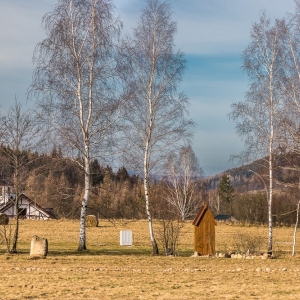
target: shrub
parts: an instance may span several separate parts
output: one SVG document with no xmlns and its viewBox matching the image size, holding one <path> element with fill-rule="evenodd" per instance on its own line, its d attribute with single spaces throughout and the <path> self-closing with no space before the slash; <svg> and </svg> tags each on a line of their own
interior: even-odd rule
<svg viewBox="0 0 300 300">
<path fill-rule="evenodd" d="M 183 226 L 183 222 L 180 220 L 161 220 L 159 224 L 160 224 L 158 231 L 158 238 L 162 245 L 164 249 L 165 255 L 175 255 L 178 245 L 178 240 L 180 233 L 181 230 Z"/>
<path fill-rule="evenodd" d="M 246 233 L 239 233 L 235 235 L 233 239 L 234 241 L 234 245 L 237 251 L 241 253 L 245 253 L 247 252 L 250 254 L 254 254 L 260 250 L 262 243 L 262 238 L 259 236 L 253 235 Z"/>
</svg>

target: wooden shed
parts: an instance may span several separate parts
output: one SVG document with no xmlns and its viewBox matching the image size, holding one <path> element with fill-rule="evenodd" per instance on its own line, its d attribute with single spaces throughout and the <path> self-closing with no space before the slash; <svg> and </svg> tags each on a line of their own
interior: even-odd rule
<svg viewBox="0 0 300 300">
<path fill-rule="evenodd" d="M 195 228 L 194 235 L 194 247 L 195 253 L 198 253 L 198 255 L 215 255 L 215 228 L 216 222 L 212 214 L 207 205 L 203 203 L 196 217 L 193 222 L 194 228 Z"/>
</svg>

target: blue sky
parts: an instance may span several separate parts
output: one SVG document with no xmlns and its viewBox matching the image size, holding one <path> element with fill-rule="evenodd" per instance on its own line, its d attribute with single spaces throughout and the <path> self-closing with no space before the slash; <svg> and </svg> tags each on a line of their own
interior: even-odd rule
<svg viewBox="0 0 300 300">
<path fill-rule="evenodd" d="M 206 175 L 210 176 L 233 167 L 229 162 L 230 155 L 238 153 L 242 150 L 243 145 L 236 135 L 234 125 L 227 117 L 232 102 L 243 101 L 248 83 L 247 78 L 241 68 L 242 63 L 241 54 L 248 44 L 252 24 L 258 20 L 261 12 L 265 9 L 271 18 L 284 17 L 287 12 L 293 12 L 295 7 L 294 0 L 170 0 L 173 11 L 173 19 L 177 22 L 178 30 L 175 42 L 177 47 L 186 54 L 187 68 L 180 90 L 186 93 L 190 100 L 190 116 L 197 124 L 193 144 L 193 148 Z M 41 27 L 41 19 L 44 14 L 50 11 L 57 2 L 56 0 L 0 0 L 0 93 L 1 109 L 7 109 L 14 100 L 16 95 L 20 101 L 25 100 L 26 91 L 30 83 L 33 67 L 31 59 L 35 45 L 44 38 L 45 34 Z M 140 0 L 114 0 L 117 10 L 124 25 L 123 33 L 129 33 L 134 26 L 146 1 Z"/>
</svg>

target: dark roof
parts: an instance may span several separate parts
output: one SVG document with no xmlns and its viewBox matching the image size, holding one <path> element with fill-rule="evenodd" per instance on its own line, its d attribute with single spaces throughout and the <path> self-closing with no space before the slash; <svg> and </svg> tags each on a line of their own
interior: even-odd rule
<svg viewBox="0 0 300 300">
<path fill-rule="evenodd" d="M 13 186 L 13 184 L 10 180 L 2 178 L 0 180 L 0 186 Z"/>
<path fill-rule="evenodd" d="M 43 210 L 47 212 L 51 218 L 57 219 L 57 217 L 55 213 L 53 208 L 43 208 Z"/>
<path fill-rule="evenodd" d="M 215 220 L 218 221 L 236 221 L 236 219 L 230 215 L 224 215 L 220 214 L 216 216 L 215 215 Z"/>
</svg>

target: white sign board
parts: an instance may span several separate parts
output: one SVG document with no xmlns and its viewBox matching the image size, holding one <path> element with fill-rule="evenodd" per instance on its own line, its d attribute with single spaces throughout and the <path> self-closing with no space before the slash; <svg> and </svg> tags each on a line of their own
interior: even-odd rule
<svg viewBox="0 0 300 300">
<path fill-rule="evenodd" d="M 121 230 L 120 233 L 120 245 L 125 246 L 132 246 L 132 231 L 130 230 Z"/>
</svg>

